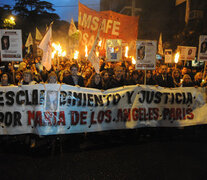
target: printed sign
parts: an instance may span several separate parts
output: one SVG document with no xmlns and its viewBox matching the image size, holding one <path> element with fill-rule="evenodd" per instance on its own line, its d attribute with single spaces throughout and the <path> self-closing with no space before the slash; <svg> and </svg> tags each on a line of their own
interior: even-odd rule
<svg viewBox="0 0 207 180">
<path fill-rule="evenodd" d="M 173 63 L 172 49 L 165 49 L 165 63 Z"/>
<path fill-rule="evenodd" d="M 195 47 L 183 46 L 179 46 L 178 45 L 177 50 L 180 54 L 180 58 L 178 59 L 183 60 L 195 60 L 196 52 L 197 48 Z"/>
<path fill-rule="evenodd" d="M 122 40 L 118 39 L 107 39 L 106 42 L 106 50 L 107 48 L 106 59 L 108 61 L 115 61 L 117 62 L 121 60 L 122 56 Z"/>
<path fill-rule="evenodd" d="M 14 29 L 10 30 L 2 29 L 1 31 L 0 29 L 0 37 L 1 41 L 0 41 L 1 59 L 3 61 L 22 61 L 22 34 L 21 30 L 16 30 Z"/>
<path fill-rule="evenodd" d="M 156 63 L 156 57 L 157 45 L 157 41 L 153 41 L 147 40 L 141 41 L 141 40 L 136 42 L 136 63 L 135 68 L 138 69 L 155 69 Z"/>
<path fill-rule="evenodd" d="M 202 61 L 206 61 L 207 59 L 207 36 L 205 35 L 201 35 L 199 38 L 199 47 L 198 56 L 198 60 Z"/>
</svg>

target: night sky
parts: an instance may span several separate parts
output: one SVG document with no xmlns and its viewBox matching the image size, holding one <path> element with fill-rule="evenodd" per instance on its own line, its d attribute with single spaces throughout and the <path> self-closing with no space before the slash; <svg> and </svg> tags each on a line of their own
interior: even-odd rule
<svg viewBox="0 0 207 180">
<path fill-rule="evenodd" d="M 78 0 L 45 0 L 48 2 L 52 3 L 54 8 L 55 9 L 56 9 L 55 13 L 57 13 L 60 17 L 61 20 L 65 20 L 69 22 L 72 17 L 76 22 L 78 19 Z M 81 0 L 79 1 L 90 8 L 94 9 L 98 11 L 100 10 L 100 0 Z M 3 6 L 4 4 L 8 4 L 13 7 L 15 4 L 15 0 L 1 0 L 0 2 L 0 6 Z"/>
</svg>

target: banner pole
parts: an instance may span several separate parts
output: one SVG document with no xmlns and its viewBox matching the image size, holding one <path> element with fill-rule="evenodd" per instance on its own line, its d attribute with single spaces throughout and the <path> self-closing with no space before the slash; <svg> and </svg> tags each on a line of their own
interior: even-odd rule
<svg viewBox="0 0 207 180">
<path fill-rule="evenodd" d="M 12 61 L 12 69 L 13 67 L 12 72 L 13 78 L 13 82 L 15 85 L 15 76 L 14 65 L 14 61 Z"/>
</svg>

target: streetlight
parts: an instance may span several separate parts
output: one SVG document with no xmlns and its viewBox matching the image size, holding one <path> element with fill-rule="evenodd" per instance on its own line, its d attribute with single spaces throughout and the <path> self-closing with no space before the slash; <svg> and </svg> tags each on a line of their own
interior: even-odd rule
<svg viewBox="0 0 207 180">
<path fill-rule="evenodd" d="M 15 18 L 12 16 L 9 17 L 11 18 L 6 18 L 5 17 L 3 26 L 6 28 L 8 28 L 9 27 L 13 29 L 13 27 L 17 24 L 15 22 Z"/>
</svg>

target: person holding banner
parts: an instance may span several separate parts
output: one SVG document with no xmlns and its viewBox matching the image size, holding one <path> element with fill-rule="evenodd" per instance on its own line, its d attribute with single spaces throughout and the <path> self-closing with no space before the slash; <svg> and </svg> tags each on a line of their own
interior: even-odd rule
<svg viewBox="0 0 207 180">
<path fill-rule="evenodd" d="M 114 75 L 110 83 L 109 88 L 114 88 L 123 86 L 127 84 L 125 79 L 123 77 L 123 67 L 119 66 L 116 66 L 114 69 Z"/>
<path fill-rule="evenodd" d="M 172 73 L 172 76 L 175 87 L 180 87 L 181 83 L 181 79 L 182 79 L 181 73 L 179 69 L 174 69 Z"/>
<path fill-rule="evenodd" d="M 33 76 L 32 71 L 29 70 L 25 70 L 23 73 L 23 77 L 22 81 L 17 85 L 33 85 L 38 83 L 35 81 L 33 81 Z"/>
<path fill-rule="evenodd" d="M 195 76 L 194 77 L 194 82 L 195 86 L 201 87 L 202 83 L 203 73 L 201 72 L 197 72 Z"/>
<path fill-rule="evenodd" d="M 76 86 L 85 87 L 84 82 L 84 81 L 83 77 L 78 75 L 78 65 L 76 64 L 72 64 L 70 68 L 71 73 L 72 74 L 63 78 L 63 83 L 70 85 Z"/>
<path fill-rule="evenodd" d="M 160 74 L 156 77 L 156 81 L 157 85 L 161 86 L 162 87 L 174 88 L 175 85 L 174 84 L 172 76 L 170 76 L 167 72 L 167 67 L 166 65 L 162 65 L 160 68 Z"/>
<path fill-rule="evenodd" d="M 10 81 L 10 77 L 7 73 L 3 73 L 1 76 L 1 86 L 10 86 L 11 80 Z"/>
<path fill-rule="evenodd" d="M 183 81 L 181 85 L 181 87 L 194 87 L 194 84 L 190 76 L 191 75 L 185 74 L 183 77 Z"/>
</svg>

